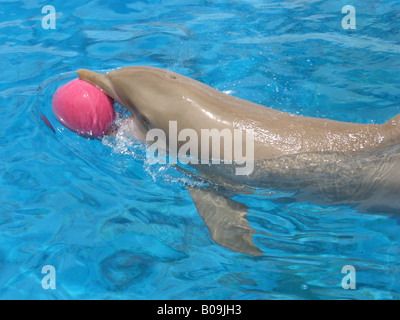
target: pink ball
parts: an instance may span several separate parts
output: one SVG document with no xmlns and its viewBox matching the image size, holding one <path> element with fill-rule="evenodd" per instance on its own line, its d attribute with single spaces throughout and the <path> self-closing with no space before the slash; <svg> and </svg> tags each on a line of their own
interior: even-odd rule
<svg viewBox="0 0 400 320">
<path fill-rule="evenodd" d="M 115 113 L 113 107 L 113 100 L 102 91 L 95 86 L 83 80 L 77 78 L 59 88 L 54 94 L 52 104 L 54 113 L 58 120 L 68 129 L 84 137 L 95 137 L 100 138 L 104 136 L 113 124 L 115 117 Z"/>
</svg>

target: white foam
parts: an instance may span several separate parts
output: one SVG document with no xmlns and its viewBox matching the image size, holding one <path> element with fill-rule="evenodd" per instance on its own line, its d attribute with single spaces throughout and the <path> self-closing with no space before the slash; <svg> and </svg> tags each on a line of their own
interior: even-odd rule
<svg viewBox="0 0 400 320">
<path fill-rule="evenodd" d="M 115 122 L 116 128 L 113 134 L 102 139 L 103 144 L 111 148 L 113 153 L 117 154 L 126 155 L 136 160 L 143 161 L 144 168 L 146 172 L 155 182 L 160 181 L 169 184 L 177 184 L 182 186 L 189 185 L 193 187 L 201 187 L 206 186 L 204 182 L 200 181 L 195 173 L 187 172 L 187 174 L 180 171 L 173 165 L 169 164 L 151 164 L 151 161 L 146 160 L 146 145 L 138 140 L 136 137 L 135 122 L 129 119 L 128 115 L 123 113 L 117 113 Z"/>
</svg>

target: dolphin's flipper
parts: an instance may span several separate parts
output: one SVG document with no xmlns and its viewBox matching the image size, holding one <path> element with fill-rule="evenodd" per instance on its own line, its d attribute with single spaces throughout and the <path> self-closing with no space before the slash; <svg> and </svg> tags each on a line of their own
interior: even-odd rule
<svg viewBox="0 0 400 320">
<path fill-rule="evenodd" d="M 212 190 L 206 189 L 197 189 L 192 187 L 188 187 L 191 196 L 200 215 L 204 221 L 210 232 L 211 238 L 219 244 L 232 250 L 256 256 L 264 253 L 255 246 L 252 240 L 252 236 L 256 231 L 250 227 L 249 223 L 245 217 L 247 213 L 247 206 L 243 204 L 227 198 Z"/>
</svg>

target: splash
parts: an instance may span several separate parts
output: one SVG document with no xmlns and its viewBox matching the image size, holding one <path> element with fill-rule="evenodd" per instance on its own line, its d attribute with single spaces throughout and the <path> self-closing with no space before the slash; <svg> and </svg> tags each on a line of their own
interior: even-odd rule
<svg viewBox="0 0 400 320">
<path fill-rule="evenodd" d="M 134 137 L 133 133 L 135 130 L 135 123 L 129 119 L 130 113 L 118 105 L 115 105 L 116 113 L 115 127 L 112 134 L 103 138 L 102 143 L 106 146 L 111 148 L 113 153 L 123 155 L 139 161 L 143 161 L 144 171 L 151 177 L 154 182 L 162 182 L 167 184 L 171 184 L 183 187 L 185 186 L 198 187 L 205 187 L 207 184 L 194 170 L 189 167 L 180 166 L 180 167 L 167 163 L 168 164 L 151 163 L 146 156 L 146 145 Z"/>
</svg>

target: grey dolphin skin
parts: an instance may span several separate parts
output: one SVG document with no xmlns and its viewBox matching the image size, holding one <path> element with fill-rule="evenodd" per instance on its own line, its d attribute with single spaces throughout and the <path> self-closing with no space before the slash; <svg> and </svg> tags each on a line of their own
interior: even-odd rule
<svg viewBox="0 0 400 320">
<path fill-rule="evenodd" d="M 276 188 L 294 192 L 293 201 L 313 200 L 354 206 L 361 211 L 387 213 L 400 210 L 400 161 L 399 157 L 400 133 L 400 114 L 383 124 L 357 124 L 295 115 L 275 110 L 225 94 L 195 80 L 163 69 L 148 67 L 125 67 L 103 75 L 83 69 L 77 71 L 80 78 L 96 86 L 132 113 L 138 135 L 142 141 L 150 129 L 157 128 L 168 134 L 170 121 L 176 121 L 178 131 L 188 128 L 195 130 L 200 138 L 202 129 L 233 130 L 251 131 L 254 138 L 254 170 L 250 175 L 239 176 L 234 174 L 234 165 L 195 165 L 200 174 L 222 187 L 199 189 L 188 187 L 189 192 L 213 239 L 218 243 L 232 250 L 258 256 L 263 252 L 254 245 L 253 236 L 256 232 L 251 228 L 246 218 L 248 207 L 231 199 L 233 190 L 240 193 L 243 187 L 248 193 L 253 187 Z M 221 160 L 229 159 L 221 147 Z M 228 186 L 234 186 L 230 191 Z"/>
</svg>

